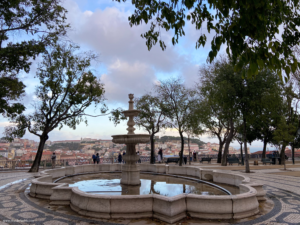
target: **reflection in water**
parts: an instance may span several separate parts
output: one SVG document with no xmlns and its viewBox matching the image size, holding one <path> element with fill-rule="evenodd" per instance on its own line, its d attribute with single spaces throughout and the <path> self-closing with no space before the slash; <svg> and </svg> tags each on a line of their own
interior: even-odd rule
<svg viewBox="0 0 300 225">
<path fill-rule="evenodd" d="M 102 174 L 82 175 L 76 176 L 63 179 L 58 182 L 61 183 L 68 183 L 70 187 L 77 186 L 81 190 L 93 194 L 121 195 L 140 195 L 155 194 L 167 196 L 171 197 L 177 195 L 184 193 L 190 194 L 205 195 L 227 195 L 223 191 L 203 183 L 199 183 L 183 179 L 165 176 L 157 176 L 146 174 L 141 174 L 141 185 L 135 186 L 121 185 L 120 180 L 121 174 L 117 173 L 100 173 Z M 225 187 L 225 188 L 235 194 L 235 192 L 238 192 L 238 188 L 233 188 L 232 186 L 228 186 L 231 188 Z"/>
</svg>

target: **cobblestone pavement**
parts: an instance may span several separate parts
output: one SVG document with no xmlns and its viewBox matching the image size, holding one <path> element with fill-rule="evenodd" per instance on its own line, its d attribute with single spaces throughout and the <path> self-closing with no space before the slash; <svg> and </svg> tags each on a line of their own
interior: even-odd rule
<svg viewBox="0 0 300 225">
<path fill-rule="evenodd" d="M 108 225 L 117 224 L 165 224 L 152 221 L 134 221 L 126 220 L 113 222 L 109 221 L 103 221 L 86 217 L 82 217 L 76 214 L 64 213 L 49 209 L 46 207 L 42 207 L 30 199 L 24 191 L 28 186 L 33 178 L 33 174 L 23 172 L 13 173 L 0 173 L 0 225 L 5 224 L 35 224 L 56 225 L 79 224 L 77 225 L 98 224 Z M 300 225 L 300 178 L 296 177 L 268 174 L 271 171 L 261 171 L 245 175 L 251 177 L 251 180 L 263 183 L 268 196 L 274 203 L 274 207 L 269 213 L 252 220 L 244 222 L 235 222 L 231 221 L 217 222 L 214 224 L 229 224 L 250 225 L 254 224 L 259 225 Z M 205 224 L 205 222 L 193 221 L 181 221 L 182 225 L 191 224 Z"/>
</svg>

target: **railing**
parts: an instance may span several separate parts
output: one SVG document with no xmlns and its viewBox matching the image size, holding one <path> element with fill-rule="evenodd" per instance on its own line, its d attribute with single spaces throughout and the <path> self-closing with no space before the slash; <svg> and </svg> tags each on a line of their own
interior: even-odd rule
<svg viewBox="0 0 300 225">
<path fill-rule="evenodd" d="M 24 161 L 20 160 L 0 160 L 0 172 L 1 170 L 22 169 L 29 169 L 32 165 L 33 161 L 31 160 Z M 93 164 L 93 160 L 91 159 L 69 159 L 65 160 L 55 160 L 55 167 L 72 166 L 76 165 Z M 118 163 L 118 159 L 119 158 L 116 157 L 112 158 L 100 158 L 100 164 L 104 163 L 105 164 Z M 40 164 L 40 168 L 49 169 L 47 168 L 52 168 L 52 160 L 42 160 Z M 218 155 L 214 155 L 202 154 L 198 156 L 198 160 L 202 158 L 206 158 L 209 157 L 216 161 Z M 150 162 L 150 156 L 140 156 L 141 163 L 145 163 Z M 261 159 L 263 155 L 259 154 L 251 154 L 249 159 Z M 236 157 L 240 159 L 240 154 L 235 154 Z M 300 157 L 295 157 L 295 160 L 299 161 Z M 157 163 L 157 156 L 155 156 L 155 160 Z M 290 156 L 288 160 L 292 160 Z M 183 156 L 187 157 L 187 154 Z M 245 154 L 244 157 L 245 159 Z"/>
</svg>

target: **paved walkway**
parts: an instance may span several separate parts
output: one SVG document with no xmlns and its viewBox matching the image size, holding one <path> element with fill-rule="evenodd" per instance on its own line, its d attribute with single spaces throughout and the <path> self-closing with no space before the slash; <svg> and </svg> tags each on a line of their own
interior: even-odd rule
<svg viewBox="0 0 300 225">
<path fill-rule="evenodd" d="M 47 200 L 39 200 L 31 198 L 27 195 L 29 185 L 34 174 L 23 172 L 0 172 L 0 225 L 5 224 L 32 224 L 59 225 L 76 224 L 80 225 L 95 224 L 111 225 L 114 224 L 149 224 L 165 224 L 159 221 L 150 219 L 146 220 L 99 220 L 80 216 L 67 207 L 54 207 L 49 205 Z M 189 225 L 210 223 L 211 224 L 228 224 L 251 225 L 253 224 L 260 225 L 266 224 L 271 225 L 300 225 L 300 177 L 284 176 L 270 173 L 275 172 L 277 173 L 281 171 L 280 169 L 268 170 L 256 170 L 255 173 L 245 174 L 240 171 L 233 171 L 236 173 L 241 173 L 249 177 L 254 181 L 263 183 L 270 201 L 274 203 L 274 207 L 268 213 L 250 221 L 204 221 L 191 219 L 181 221 L 176 224 Z M 292 170 L 300 170 L 300 168 Z"/>
</svg>

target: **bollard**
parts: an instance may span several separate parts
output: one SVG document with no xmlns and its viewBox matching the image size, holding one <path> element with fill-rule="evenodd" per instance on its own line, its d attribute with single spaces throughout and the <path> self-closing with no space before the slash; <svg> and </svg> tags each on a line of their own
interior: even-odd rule
<svg viewBox="0 0 300 225">
<path fill-rule="evenodd" d="M 43 161 L 44 165 L 43 166 L 45 170 L 46 168 L 46 160 Z"/>
<path fill-rule="evenodd" d="M 15 170 L 16 162 L 17 161 L 12 161 L 12 170 Z"/>
</svg>

